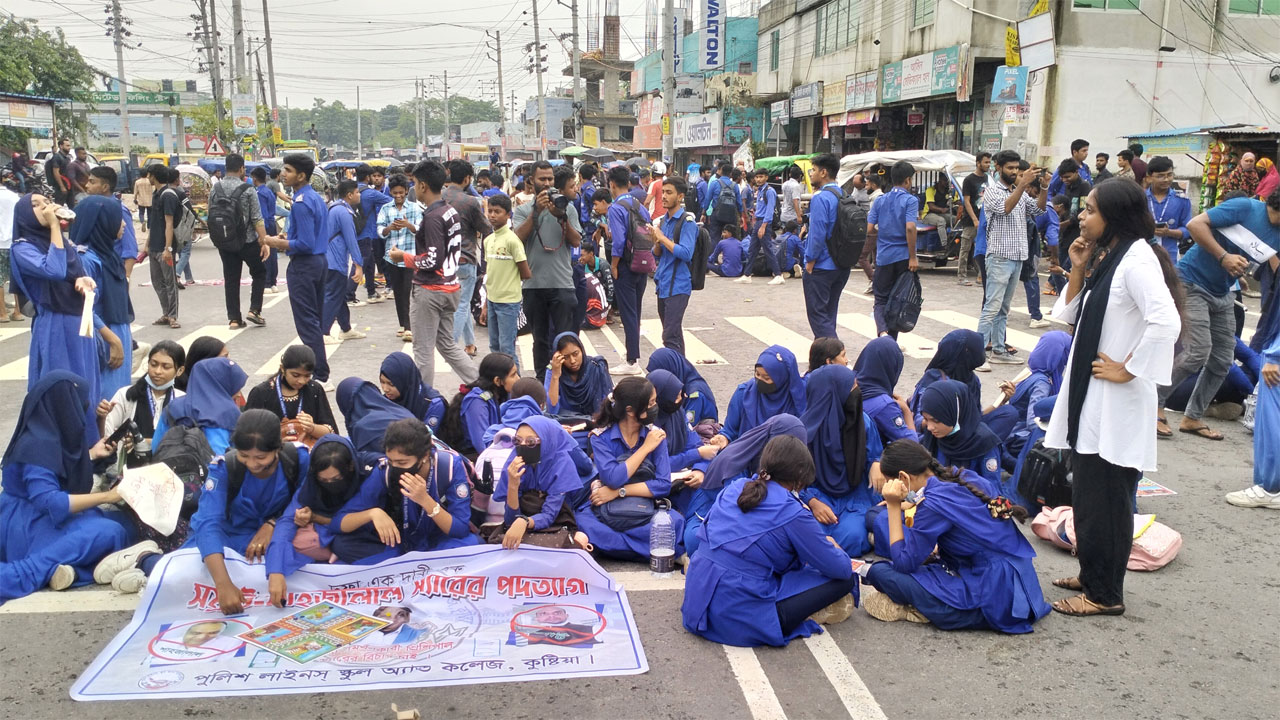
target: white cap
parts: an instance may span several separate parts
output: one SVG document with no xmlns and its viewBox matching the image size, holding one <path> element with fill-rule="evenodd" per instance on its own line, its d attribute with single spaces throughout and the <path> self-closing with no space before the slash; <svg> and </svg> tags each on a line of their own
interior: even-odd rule
<svg viewBox="0 0 1280 720">
<path fill-rule="evenodd" d="M 666 174 L 667 167 L 662 161 L 658 161 L 653 164 L 651 169 L 653 174 Z"/>
</svg>

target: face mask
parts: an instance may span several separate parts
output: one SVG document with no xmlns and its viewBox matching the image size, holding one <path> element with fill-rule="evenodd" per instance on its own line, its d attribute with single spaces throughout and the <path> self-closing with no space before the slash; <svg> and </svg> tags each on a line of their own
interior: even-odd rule
<svg viewBox="0 0 1280 720">
<path fill-rule="evenodd" d="M 764 394 L 772 394 L 778 390 L 776 383 L 771 382 L 767 382 L 757 378 L 756 380 L 756 384 L 758 391 Z"/>
<path fill-rule="evenodd" d="M 647 407 L 643 414 L 636 417 L 642 423 L 652 423 L 656 418 L 658 411 L 659 405 L 655 403 Z"/>
<path fill-rule="evenodd" d="M 394 489 L 399 487 L 402 477 L 408 474 L 414 474 L 416 471 L 416 466 L 411 468 L 402 468 L 393 466 L 389 466 L 387 471 L 388 485 Z"/>
<path fill-rule="evenodd" d="M 537 465 L 540 461 L 542 451 L 541 444 L 531 446 L 519 445 L 515 447 L 516 454 L 527 466 L 532 467 Z"/>
<path fill-rule="evenodd" d="M 950 436 L 954 435 L 960 431 L 960 427 L 957 423 L 957 425 L 953 426 L 952 430 L 948 433 L 946 437 L 950 437 Z"/>
<path fill-rule="evenodd" d="M 913 490 L 909 490 L 904 499 L 905 501 L 913 504 L 917 506 L 923 497 L 923 496 L 919 491 Z"/>
<path fill-rule="evenodd" d="M 149 374 L 145 374 L 144 377 L 149 387 L 157 391 L 166 391 L 174 385 L 174 379 L 171 379 L 166 383 L 162 385 L 157 385 L 151 378 Z"/>
<path fill-rule="evenodd" d="M 661 411 L 664 414 L 670 415 L 676 413 L 682 404 L 678 402 L 669 402 L 660 400 L 657 406 Z"/>
<path fill-rule="evenodd" d="M 318 478 L 317 483 L 320 497 L 325 505 L 331 507 L 341 502 L 347 483 L 346 478 L 339 478 L 329 482 L 320 481 Z"/>
</svg>

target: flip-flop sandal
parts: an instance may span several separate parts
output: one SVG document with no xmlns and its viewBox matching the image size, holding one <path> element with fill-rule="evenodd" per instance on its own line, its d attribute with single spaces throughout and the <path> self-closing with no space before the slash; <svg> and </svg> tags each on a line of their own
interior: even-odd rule
<svg viewBox="0 0 1280 720">
<path fill-rule="evenodd" d="M 1051 607 L 1054 611 L 1065 615 L 1082 617 L 1087 616 L 1102 615 L 1115 616 L 1122 615 L 1125 611 L 1125 605 L 1109 606 L 1102 606 L 1088 599 L 1084 593 L 1051 603 Z"/>
<path fill-rule="evenodd" d="M 180 329 L 181 327 L 180 323 L 176 320 L 170 320 L 168 324 L 171 329 Z"/>
<path fill-rule="evenodd" d="M 246 317 L 248 321 L 253 323 L 259 326 L 263 326 L 266 324 L 264 319 L 259 313 L 249 312 Z"/>
<path fill-rule="evenodd" d="M 1157 424 L 1156 431 L 1157 437 L 1164 438 L 1170 438 L 1173 436 L 1173 432 L 1171 428 L 1165 420 L 1157 420 Z"/>
<path fill-rule="evenodd" d="M 245 323 L 237 321 L 230 321 L 228 327 L 233 330 L 242 330 L 246 328 Z"/>
<path fill-rule="evenodd" d="M 167 316 L 163 316 L 152 322 L 152 324 L 157 326 L 168 325 L 171 321 Z"/>
<path fill-rule="evenodd" d="M 1179 432 L 1192 435 L 1206 439 L 1216 441 L 1220 441 L 1224 439 L 1223 435 L 1213 430 L 1207 426 L 1203 426 L 1190 429 L 1179 427 Z"/>
<path fill-rule="evenodd" d="M 1052 581 L 1053 586 L 1079 592 L 1083 591 L 1083 587 L 1078 577 L 1069 577 L 1065 578 L 1059 578 Z"/>
</svg>

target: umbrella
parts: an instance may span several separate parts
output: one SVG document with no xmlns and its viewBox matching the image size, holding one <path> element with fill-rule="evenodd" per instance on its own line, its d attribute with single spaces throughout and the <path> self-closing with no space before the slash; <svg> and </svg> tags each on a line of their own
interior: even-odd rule
<svg viewBox="0 0 1280 720">
<path fill-rule="evenodd" d="M 634 169 L 647 168 L 651 166 L 650 162 L 646 157 L 638 156 L 626 160 L 626 165 Z"/>
<path fill-rule="evenodd" d="M 581 146 L 573 146 L 560 151 L 559 154 L 562 157 L 573 158 L 584 154 L 589 149 Z"/>
<path fill-rule="evenodd" d="M 590 148 L 581 153 L 582 157 L 592 160 L 609 161 L 616 159 L 614 152 L 605 148 Z"/>
</svg>

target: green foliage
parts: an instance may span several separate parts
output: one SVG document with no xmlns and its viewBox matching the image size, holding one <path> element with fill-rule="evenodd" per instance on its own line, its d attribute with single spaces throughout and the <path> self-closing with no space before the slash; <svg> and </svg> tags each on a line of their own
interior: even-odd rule
<svg viewBox="0 0 1280 720">
<path fill-rule="evenodd" d="M 88 102 L 88 93 L 92 90 L 96 71 L 84 59 L 76 48 L 68 43 L 60 27 L 50 32 L 42 31 L 35 23 L 11 17 L 0 24 L 0 91 L 33 94 L 71 100 L 83 109 Z M 0 129 L 0 144 L 23 145 L 30 132 L 4 127 Z M 70 111 L 58 110 L 55 121 L 61 133 L 75 126 L 75 119 Z"/>
<path fill-rule="evenodd" d="M 346 148 L 354 148 L 356 141 L 356 111 L 340 101 L 329 103 L 321 98 L 314 98 L 311 109 L 292 109 L 289 125 L 285 124 L 285 111 L 281 108 L 281 125 L 292 129 L 292 139 L 306 139 L 306 131 L 314 122 L 319 133 L 319 141 L 322 146 L 340 145 Z M 409 101 L 398 105 L 388 105 L 379 110 L 362 109 L 360 114 L 362 121 L 361 136 L 366 149 L 373 147 L 410 147 L 416 143 L 416 118 L 413 101 Z M 463 97 L 451 97 L 450 102 L 450 123 L 455 126 L 473 122 L 500 121 L 500 110 L 494 103 Z M 444 131 L 444 103 L 442 98 L 430 98 L 423 102 L 427 133 L 431 135 L 441 135 Z"/>
</svg>

